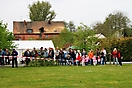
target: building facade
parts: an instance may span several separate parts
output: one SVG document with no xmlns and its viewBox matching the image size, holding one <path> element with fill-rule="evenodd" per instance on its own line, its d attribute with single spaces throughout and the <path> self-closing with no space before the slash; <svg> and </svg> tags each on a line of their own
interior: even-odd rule
<svg viewBox="0 0 132 88">
<path fill-rule="evenodd" d="M 32 40 L 47 39 L 52 38 L 59 35 L 62 30 L 64 30 L 65 26 L 63 21 L 49 21 L 51 22 L 47 21 L 49 22 L 43 21 L 27 21 L 23 20 L 25 21 L 13 21 L 13 33 L 16 41 L 17 40 Z"/>
</svg>

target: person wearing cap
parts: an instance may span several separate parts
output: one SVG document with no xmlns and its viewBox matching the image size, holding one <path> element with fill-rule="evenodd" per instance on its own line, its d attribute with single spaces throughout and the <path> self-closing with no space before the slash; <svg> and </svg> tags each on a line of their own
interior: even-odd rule
<svg viewBox="0 0 132 88">
<path fill-rule="evenodd" d="M 17 57 L 18 53 L 14 48 L 11 54 L 12 56 L 12 68 L 14 68 L 14 61 L 16 66 L 18 69 Z"/>
</svg>

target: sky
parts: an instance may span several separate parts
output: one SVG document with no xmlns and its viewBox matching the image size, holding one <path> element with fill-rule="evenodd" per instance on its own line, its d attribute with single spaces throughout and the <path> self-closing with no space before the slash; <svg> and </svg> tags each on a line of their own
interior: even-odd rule
<svg viewBox="0 0 132 88">
<path fill-rule="evenodd" d="M 96 23 L 97 22 L 103 22 L 107 16 L 111 13 L 118 12 L 123 12 L 132 22 L 132 8 L 131 3 L 132 5 L 132 0 L 39 0 L 40 1 L 49 1 L 52 6 L 52 8 L 50 8 L 56 12 L 56 14 L 57 14 L 55 19 L 53 20 L 56 21 L 67 21 L 65 22 L 73 21 L 76 26 L 79 26 L 81 22 L 89 26 Z M 3 20 L 4 25 L 6 23 L 8 24 L 8 28 L 11 33 L 13 30 L 13 21 L 23 21 L 25 20 L 30 21 L 29 16 L 29 10 L 28 6 L 29 4 L 31 5 L 34 3 L 32 2 L 37 2 L 38 0 L 0 0 L 0 20 Z"/>
</svg>

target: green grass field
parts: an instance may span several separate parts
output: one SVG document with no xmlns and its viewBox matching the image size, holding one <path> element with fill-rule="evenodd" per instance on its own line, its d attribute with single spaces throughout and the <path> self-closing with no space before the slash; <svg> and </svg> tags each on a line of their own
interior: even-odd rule
<svg viewBox="0 0 132 88">
<path fill-rule="evenodd" d="M 103 66 L 89 66 L 85 67 L 79 66 L 62 66 L 44 67 L 21 67 L 17 68 L 5 67 L 0 67 L 0 88 L 131 88 L 132 86 L 132 65 L 130 64 L 128 65 L 123 65 L 122 67 L 118 66 L 109 65 Z"/>
</svg>

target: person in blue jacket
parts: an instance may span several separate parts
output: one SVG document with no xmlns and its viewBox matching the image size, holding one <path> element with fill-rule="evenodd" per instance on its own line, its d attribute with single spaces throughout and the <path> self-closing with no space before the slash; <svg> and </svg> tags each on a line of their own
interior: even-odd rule
<svg viewBox="0 0 132 88">
<path fill-rule="evenodd" d="M 12 68 L 14 68 L 14 61 L 16 66 L 18 69 L 17 57 L 18 53 L 14 48 L 11 55 L 12 55 Z"/>
</svg>

